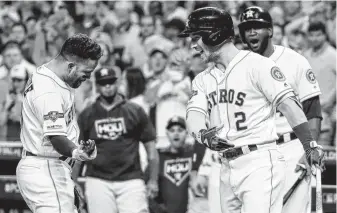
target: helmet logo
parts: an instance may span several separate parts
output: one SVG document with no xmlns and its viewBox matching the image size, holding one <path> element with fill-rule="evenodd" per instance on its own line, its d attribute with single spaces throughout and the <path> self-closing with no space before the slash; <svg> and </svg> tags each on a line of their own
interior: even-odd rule
<svg viewBox="0 0 337 213">
<path fill-rule="evenodd" d="M 246 12 L 246 18 L 253 18 L 255 13 L 253 12 L 255 11 L 250 10 Z"/>
</svg>

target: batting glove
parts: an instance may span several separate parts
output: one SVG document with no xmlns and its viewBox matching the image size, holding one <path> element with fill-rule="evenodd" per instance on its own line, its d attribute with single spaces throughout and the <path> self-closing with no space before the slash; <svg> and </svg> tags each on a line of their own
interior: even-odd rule
<svg viewBox="0 0 337 213">
<path fill-rule="evenodd" d="M 217 136 L 217 132 L 223 127 L 214 127 L 207 130 L 203 129 L 199 131 L 198 137 L 203 144 L 210 149 L 216 151 L 221 151 L 234 147 L 234 145 L 232 144 L 230 144 L 225 140 Z"/>
<path fill-rule="evenodd" d="M 79 147 L 73 150 L 72 154 L 72 158 L 73 158 L 80 161 L 87 161 L 95 159 L 97 155 L 97 149 L 94 141 L 90 140 L 86 142 L 81 141 Z"/>
<path fill-rule="evenodd" d="M 325 170 L 324 161 L 325 153 L 323 150 L 322 146 L 318 145 L 316 141 L 312 141 L 311 143 L 310 141 L 310 148 L 306 150 L 305 151 L 307 160 L 310 165 L 316 165 L 323 171 Z"/>
</svg>

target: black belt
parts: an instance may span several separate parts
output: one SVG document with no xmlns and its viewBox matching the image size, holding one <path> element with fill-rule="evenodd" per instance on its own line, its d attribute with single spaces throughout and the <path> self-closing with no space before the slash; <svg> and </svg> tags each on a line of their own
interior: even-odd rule
<svg viewBox="0 0 337 213">
<path fill-rule="evenodd" d="M 227 159 L 231 159 L 239 157 L 242 155 L 247 154 L 258 149 L 257 145 L 250 145 L 246 146 L 235 148 L 230 149 L 225 151 L 225 152 L 219 154 L 223 157 Z"/>
<path fill-rule="evenodd" d="M 278 145 L 287 142 L 297 139 L 297 138 L 296 134 L 292 132 L 293 133 L 286 133 L 280 136 L 278 140 L 276 142 Z M 285 134 L 286 135 L 290 136 L 287 138 L 285 138 Z"/>
<path fill-rule="evenodd" d="M 73 167 L 75 163 L 75 162 L 76 161 L 71 158 L 64 156 L 62 156 L 58 158 L 60 160 L 65 162 L 71 167 Z M 36 156 L 37 158 L 37 155 L 28 151 L 25 151 L 27 157 L 28 156 Z"/>
</svg>

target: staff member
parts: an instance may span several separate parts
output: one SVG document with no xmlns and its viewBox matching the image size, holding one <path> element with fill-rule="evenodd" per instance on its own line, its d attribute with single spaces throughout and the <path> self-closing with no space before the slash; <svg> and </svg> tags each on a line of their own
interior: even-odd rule
<svg viewBox="0 0 337 213">
<path fill-rule="evenodd" d="M 81 113 L 79 117 L 79 124 L 81 132 L 80 138 L 91 138 L 95 140 L 97 144 L 97 158 L 88 165 L 86 174 L 87 178 L 86 183 L 86 194 L 89 213 L 97 213 L 109 211 L 113 213 L 148 213 L 147 195 L 150 197 L 155 197 L 158 191 L 158 154 L 155 147 L 155 131 L 153 125 L 144 111 L 140 106 L 125 100 L 122 96 L 117 93 L 120 80 L 119 72 L 111 68 L 100 68 L 95 74 L 96 83 L 99 92 L 99 96 L 95 102 Z M 150 179 L 147 184 L 147 192 L 144 182 L 140 164 L 139 151 L 139 141 L 143 142 L 147 153 L 149 165 Z"/>
</svg>

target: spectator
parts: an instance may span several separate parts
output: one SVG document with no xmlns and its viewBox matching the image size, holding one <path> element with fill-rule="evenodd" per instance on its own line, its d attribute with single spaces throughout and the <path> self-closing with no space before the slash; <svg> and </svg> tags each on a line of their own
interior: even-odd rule
<svg viewBox="0 0 337 213">
<path fill-rule="evenodd" d="M 310 48 L 305 54 L 305 55 L 312 67 L 316 77 L 319 83 L 322 94 L 321 93 L 320 98 L 323 114 L 323 118 L 322 129 L 324 130 L 321 134 L 321 143 L 328 145 L 332 145 L 331 143 L 333 139 L 334 131 L 331 127 L 335 127 L 336 123 L 335 119 L 336 101 L 336 49 L 330 45 L 327 41 L 326 29 L 324 23 L 319 22 L 309 24 L 308 32 L 308 36 Z M 329 130 L 327 133 L 325 130 Z"/>
<path fill-rule="evenodd" d="M 186 143 L 187 135 L 185 119 L 182 117 L 172 117 L 168 122 L 166 126 L 166 133 L 170 143 L 169 147 L 159 150 L 160 167 L 159 180 L 159 193 L 156 200 L 165 208 L 167 213 L 186 213 L 189 201 L 188 189 L 190 182 L 190 178 L 192 171 L 197 171 L 196 160 L 197 157 L 192 146 Z"/>
<path fill-rule="evenodd" d="M 184 23 L 187 19 L 188 15 L 188 11 L 184 8 L 180 6 L 178 1 L 164 1 L 163 4 L 163 6 L 164 20 L 169 21 L 176 18 L 182 20 Z"/>
<path fill-rule="evenodd" d="M 147 57 L 146 49 L 144 44 L 149 37 L 154 36 L 155 30 L 155 18 L 151 16 L 144 16 L 140 18 L 140 33 L 135 39 L 131 41 L 126 44 L 125 49 L 123 53 L 123 59 L 126 63 L 130 64 L 134 67 L 142 67 L 146 62 L 148 58 Z"/>
<path fill-rule="evenodd" d="M 130 68 L 125 71 L 126 89 L 126 97 L 132 102 L 137 104 L 142 107 L 145 112 L 149 115 L 150 109 L 149 103 L 145 100 L 144 95 L 145 90 L 146 86 L 146 81 L 144 76 L 142 72 L 139 68 Z"/>
<path fill-rule="evenodd" d="M 32 53 L 32 43 L 29 44 L 27 41 L 27 34 L 28 32 L 26 27 L 25 24 L 18 22 L 20 23 L 17 23 L 13 24 L 10 37 L 11 37 L 12 40 L 17 42 L 20 46 L 22 51 L 23 57 L 29 61 L 32 61 L 31 57 Z"/>
<path fill-rule="evenodd" d="M 15 65 L 10 71 L 10 76 L 12 84 L 12 87 L 10 91 L 6 105 L 7 111 L 7 129 L 6 140 L 11 141 L 19 141 L 20 139 L 20 133 L 21 129 L 20 125 L 23 96 L 24 89 L 29 77 L 29 74 L 27 70 L 21 65 Z"/>
<path fill-rule="evenodd" d="M 118 48 L 121 52 L 121 56 L 123 53 L 124 49 L 128 42 L 131 42 L 137 38 L 140 32 L 140 27 L 132 22 L 131 17 L 131 15 L 133 7 L 133 3 L 129 1 L 116 1 L 114 7 L 114 12 L 118 18 L 119 22 L 114 35 L 112 35 L 113 41 L 117 49 Z"/>
<path fill-rule="evenodd" d="M 6 140 L 7 128 L 7 108 L 6 104 L 7 100 L 7 97 L 9 93 L 9 89 L 8 80 L 1 79 L 0 82 L 0 121 L 0 140 L 2 141 Z"/>
<path fill-rule="evenodd" d="M 158 177 L 158 154 L 155 148 L 155 142 L 156 136 L 152 125 L 145 112 L 141 107 L 126 100 L 116 92 L 120 81 L 118 73 L 112 69 L 105 69 L 103 68 L 95 72 L 95 78 L 98 90 L 100 95 L 92 105 L 87 108 L 80 114 L 78 123 L 81 131 L 80 136 L 82 140 L 92 139 L 96 141 L 97 151 L 97 157 L 92 161 L 88 162 L 86 185 L 86 194 L 89 212 L 92 213 L 106 211 L 124 213 L 135 212 L 144 213 L 148 212 L 147 195 L 152 198 L 156 196 L 158 189 L 157 181 Z M 150 174 L 150 178 L 147 184 L 147 192 L 145 186 L 141 169 L 139 154 L 139 141 L 143 142 L 147 153 Z"/>
<path fill-rule="evenodd" d="M 164 25 L 165 27 L 164 32 L 164 36 L 175 43 L 177 47 L 182 47 L 184 46 L 183 39 L 179 38 L 178 39 L 178 34 L 184 30 L 185 24 L 182 20 L 174 18 L 169 21 Z"/>
<path fill-rule="evenodd" d="M 22 53 L 20 46 L 17 42 L 12 41 L 8 41 L 4 46 L 2 52 L 3 60 L 3 64 L 0 68 L 0 79 L 5 78 L 9 75 L 9 70 L 13 68 L 15 64 L 16 65 L 20 65 L 24 67 L 28 72 L 30 74 L 32 74 L 36 69 L 36 67 L 24 59 Z"/>
<path fill-rule="evenodd" d="M 273 23 L 273 35 L 272 40 L 274 44 L 283 46 L 287 46 L 287 42 L 284 34 L 284 30 L 283 26 L 275 23 Z"/>
</svg>

